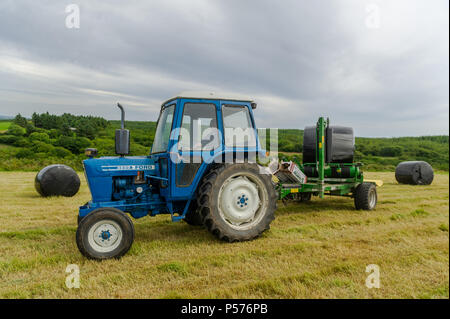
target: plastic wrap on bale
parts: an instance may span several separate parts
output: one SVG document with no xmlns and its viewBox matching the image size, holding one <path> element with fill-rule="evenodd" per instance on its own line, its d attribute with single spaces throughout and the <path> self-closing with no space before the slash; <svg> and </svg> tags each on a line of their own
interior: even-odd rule
<svg viewBox="0 0 450 319">
<path fill-rule="evenodd" d="M 355 142 L 353 128 L 348 127 L 336 126 L 329 126 L 326 131 L 326 163 L 352 163 L 354 158 Z"/>
<path fill-rule="evenodd" d="M 303 148 L 302 152 L 303 154 L 303 163 L 315 163 L 316 161 L 316 153 L 317 137 L 316 126 L 308 126 L 304 128 Z"/>
<path fill-rule="evenodd" d="M 66 165 L 59 164 L 55 164 L 46 167 L 41 170 L 36 176 L 35 181 L 35 187 L 38 193 L 44 197 L 51 196 L 62 196 L 71 197 L 75 195 L 78 191 L 80 187 L 80 181 L 79 177 L 75 171 L 70 167 Z"/>
<path fill-rule="evenodd" d="M 395 175 L 397 182 L 402 184 L 419 185 L 427 185 L 431 184 L 434 178 L 434 174 L 432 166 L 428 163 L 423 161 L 406 161 L 398 164 L 395 171 Z"/>
<path fill-rule="evenodd" d="M 349 127 L 335 126 L 329 126 L 326 130 L 326 142 L 325 157 L 327 163 L 352 163 L 354 158 L 355 146 L 355 141 L 353 129 Z M 304 128 L 303 151 L 303 163 L 316 163 L 317 134 L 315 126 L 308 126 Z"/>
</svg>

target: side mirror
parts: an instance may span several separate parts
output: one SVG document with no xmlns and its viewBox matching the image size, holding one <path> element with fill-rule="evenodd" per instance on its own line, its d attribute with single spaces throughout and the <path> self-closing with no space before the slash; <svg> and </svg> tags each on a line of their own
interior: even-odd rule
<svg viewBox="0 0 450 319">
<path fill-rule="evenodd" d="M 121 129 L 117 129 L 115 132 L 115 150 L 116 154 L 123 156 L 124 155 L 128 155 L 130 150 L 130 131 L 124 128 L 125 118 L 125 113 L 123 108 L 119 102 L 117 105 L 120 108 L 121 112 Z"/>
</svg>

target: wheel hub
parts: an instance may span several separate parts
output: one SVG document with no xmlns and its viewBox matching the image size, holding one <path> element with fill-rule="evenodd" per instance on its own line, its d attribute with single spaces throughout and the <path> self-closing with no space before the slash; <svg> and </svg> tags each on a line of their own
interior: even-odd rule
<svg viewBox="0 0 450 319">
<path fill-rule="evenodd" d="M 111 232 L 110 234 L 109 230 L 105 231 L 102 231 L 100 235 L 98 236 L 102 238 L 102 240 L 108 240 L 111 236 Z"/>
<path fill-rule="evenodd" d="M 122 236 L 122 232 L 120 226 L 115 222 L 111 220 L 107 220 L 103 221 L 100 221 L 93 225 L 89 232 L 88 239 L 92 247 L 97 250 L 102 252 L 106 252 L 114 250 L 120 243 Z"/>
<path fill-rule="evenodd" d="M 243 195 L 238 197 L 238 200 L 236 204 L 238 207 L 243 208 L 243 207 L 248 205 L 249 196 L 248 198 L 244 193 Z"/>
<path fill-rule="evenodd" d="M 257 186 L 245 176 L 240 176 L 226 181 L 222 187 L 219 196 L 219 208 L 223 214 L 226 220 L 234 225 L 238 225 L 252 221 L 260 205 L 260 200 Z"/>
</svg>

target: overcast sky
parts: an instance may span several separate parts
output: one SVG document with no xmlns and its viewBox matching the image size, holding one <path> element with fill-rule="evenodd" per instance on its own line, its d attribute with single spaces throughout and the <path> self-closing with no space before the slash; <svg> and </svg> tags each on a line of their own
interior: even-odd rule
<svg viewBox="0 0 450 319">
<path fill-rule="evenodd" d="M 366 1 L 358 0 L 326 1 L 225 0 L 97 1 L 37 1 L 1 0 L 0 5 L 0 115 L 30 115 L 34 112 L 89 114 L 117 120 L 121 116 L 115 104 L 119 100 L 126 108 L 128 120 L 156 120 L 161 102 L 181 91 L 190 90 L 232 92 L 252 96 L 258 103 L 255 115 L 258 127 L 302 128 L 315 123 L 319 115 L 329 116 L 332 123 L 354 127 L 358 136 L 395 136 L 449 134 L 449 0 Z M 73 10 L 66 13 L 66 5 L 76 3 L 80 10 L 79 28 L 67 28 L 66 21 L 74 27 Z"/>
</svg>

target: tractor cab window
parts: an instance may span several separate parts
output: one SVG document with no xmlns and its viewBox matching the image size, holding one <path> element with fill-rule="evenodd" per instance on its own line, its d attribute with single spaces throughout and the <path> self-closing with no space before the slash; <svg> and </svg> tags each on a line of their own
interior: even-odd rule
<svg viewBox="0 0 450 319">
<path fill-rule="evenodd" d="M 197 151 L 204 150 L 211 150 L 215 149 L 220 145 L 217 130 L 216 106 L 214 104 L 198 103 L 185 103 L 184 107 L 178 146 L 178 150 L 193 150 Z"/>
<path fill-rule="evenodd" d="M 252 147 L 256 146 L 256 138 L 250 115 L 249 110 L 246 106 L 238 105 L 224 105 L 222 109 L 223 120 L 225 140 L 225 145 L 228 147 Z"/>
<path fill-rule="evenodd" d="M 171 132 L 174 113 L 175 105 L 173 104 L 166 107 L 161 111 L 157 126 L 153 144 L 152 147 L 152 153 L 158 153 L 167 151 L 168 146 Z"/>
</svg>

